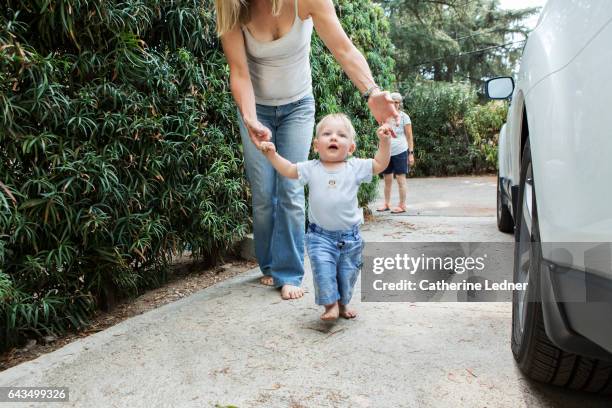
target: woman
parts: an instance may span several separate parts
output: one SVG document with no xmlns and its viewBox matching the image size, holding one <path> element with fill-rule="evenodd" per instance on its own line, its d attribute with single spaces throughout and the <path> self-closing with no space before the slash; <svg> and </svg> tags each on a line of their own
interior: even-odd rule
<svg viewBox="0 0 612 408">
<path fill-rule="evenodd" d="M 398 93 L 392 93 L 391 96 L 400 114 L 400 124 L 394 128 L 396 138 L 391 139 L 391 158 L 388 167 L 383 172 L 385 185 L 384 192 L 385 201 L 382 207 L 378 208 L 378 211 L 387 211 L 391 210 L 392 213 L 401 213 L 406 212 L 406 196 L 407 190 L 406 183 L 406 179 L 410 166 L 414 166 L 414 145 L 411 120 L 409 116 L 401 110 L 403 97 Z M 397 207 L 390 209 L 390 199 L 394 174 L 397 181 L 399 192 L 399 203 Z"/>
<path fill-rule="evenodd" d="M 300 287 L 304 271 L 303 265 L 304 231 L 304 191 L 297 181 L 280 177 L 259 150 L 261 141 L 272 141 L 281 155 L 294 163 L 307 160 L 313 133 L 315 109 L 309 57 L 311 36 L 313 27 L 352 81 L 363 94 L 372 113 L 379 123 L 391 118 L 398 119 L 398 115 L 388 92 L 383 92 L 377 87 L 364 57 L 354 46 L 342 29 L 337 17 L 331 0 L 216 0 L 217 28 L 230 69 L 230 87 L 237 106 L 247 175 L 252 190 L 255 252 L 263 275 L 261 283 L 281 288 L 282 299 L 294 299 L 304 296 Z"/>
</svg>

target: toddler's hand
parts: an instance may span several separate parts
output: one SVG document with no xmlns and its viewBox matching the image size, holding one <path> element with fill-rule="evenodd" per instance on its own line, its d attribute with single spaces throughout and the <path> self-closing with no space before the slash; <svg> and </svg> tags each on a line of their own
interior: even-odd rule
<svg viewBox="0 0 612 408">
<path fill-rule="evenodd" d="M 249 120 L 245 119 L 245 124 L 252 142 L 257 148 L 261 150 L 260 144 L 262 142 L 271 140 L 271 131 L 257 120 Z"/>
<path fill-rule="evenodd" d="M 382 141 L 383 140 L 389 139 L 392 137 L 396 137 L 390 125 L 386 124 L 382 124 L 377 130 L 377 134 L 378 138 Z"/>
<path fill-rule="evenodd" d="M 260 143 L 260 150 L 265 154 L 272 153 L 276 152 L 275 145 L 271 142 L 270 142 L 265 141 Z"/>
</svg>

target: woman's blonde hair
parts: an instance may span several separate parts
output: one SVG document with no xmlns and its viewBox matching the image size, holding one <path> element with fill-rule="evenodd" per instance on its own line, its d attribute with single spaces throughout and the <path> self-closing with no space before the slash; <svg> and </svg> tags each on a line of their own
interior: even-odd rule
<svg viewBox="0 0 612 408">
<path fill-rule="evenodd" d="M 252 0 L 215 0 L 216 17 L 217 25 L 217 32 L 218 36 L 222 36 L 233 29 L 234 29 L 237 24 L 243 25 L 249 22 L 250 16 L 250 8 Z M 282 7 L 283 0 L 270 0 L 272 7 L 272 13 L 275 17 L 279 15 Z"/>
</svg>

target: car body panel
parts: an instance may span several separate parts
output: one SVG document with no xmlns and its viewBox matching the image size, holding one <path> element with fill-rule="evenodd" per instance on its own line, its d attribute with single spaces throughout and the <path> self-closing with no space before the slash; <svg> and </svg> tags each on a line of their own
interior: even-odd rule
<svg viewBox="0 0 612 408">
<path fill-rule="evenodd" d="M 612 189 L 608 188 L 612 179 L 612 161 L 609 157 L 612 152 L 612 82 L 608 78 L 612 65 L 612 4 L 602 0 L 589 2 L 568 0 L 549 1 L 543 13 L 540 23 L 527 42 L 517 83 L 504 134 L 499 156 L 500 175 L 510 180 L 509 185 L 519 185 L 522 143 L 523 111 L 527 116 L 540 223 L 540 233 L 543 242 L 612 242 Z M 584 264 L 580 262 L 581 256 L 577 254 L 574 267 L 584 269 Z M 543 255 L 555 262 L 553 251 Z M 599 271 L 612 279 L 612 271 Z M 567 33 L 576 33 L 577 38 L 570 40 Z M 585 27 L 571 22 L 584 21 Z"/>
<path fill-rule="evenodd" d="M 525 105 L 525 94 L 547 77 L 562 69 L 567 65 L 597 37 L 601 38 L 601 31 L 605 30 L 612 19 L 612 6 L 608 0 L 550 0 L 543 9 L 537 26 L 531 34 L 524 49 L 512 103 L 509 110 L 508 119 L 515 118 L 507 122 L 508 146 L 506 151 L 509 169 L 507 176 L 513 185 L 518 185 L 520 176 L 521 134 L 523 110 Z M 603 65 L 600 70 L 602 83 L 608 73 Z M 584 22 L 576 25 L 576 21 Z"/>
<path fill-rule="evenodd" d="M 506 136 L 506 124 L 504 124 L 500 130 L 499 134 L 498 143 L 498 173 L 500 178 L 505 179 L 510 179 L 510 170 L 509 157 L 507 153 L 508 148 L 508 140 Z"/>
<path fill-rule="evenodd" d="M 517 204 L 523 147 L 527 133 L 529 138 L 537 207 L 539 232 L 542 243 L 542 308 L 547 336 L 559 347 L 569 352 L 608 360 L 612 351 L 612 322 L 609 317 L 612 306 L 612 119 L 612 2 L 608 0 L 550 0 L 543 11 L 538 24 L 526 43 L 506 124 L 501 133 L 498 153 L 500 178 L 504 178 L 502 195 L 510 198 L 506 203 L 514 217 Z M 568 302 L 568 294 L 579 297 Z"/>
<path fill-rule="evenodd" d="M 510 181 L 510 185 L 518 185 L 520 180 L 520 166 L 522 150 L 521 140 L 523 115 L 525 102 L 524 99 L 524 94 L 518 86 L 513 96 L 513 100 L 509 108 L 508 117 L 506 124 L 504 150 L 504 164 L 506 167 L 506 175 Z"/>
<path fill-rule="evenodd" d="M 540 231 L 543 242 L 612 242 L 612 191 L 609 187 L 612 179 L 612 161 L 609 156 L 612 151 L 612 81 L 606 78 L 612 66 L 612 22 L 564 69 L 547 77 L 527 93 L 526 101 L 533 166 L 540 221 Z"/>
<path fill-rule="evenodd" d="M 521 84 L 521 89 L 526 93 L 540 81 L 549 75 L 562 69 L 576 57 L 581 51 L 601 30 L 612 18 L 612 7 L 609 0 L 550 0 L 543 9 L 537 26 L 531 34 L 523 52 L 522 65 L 529 64 L 528 69 L 521 69 L 518 76 L 518 80 Z"/>
</svg>

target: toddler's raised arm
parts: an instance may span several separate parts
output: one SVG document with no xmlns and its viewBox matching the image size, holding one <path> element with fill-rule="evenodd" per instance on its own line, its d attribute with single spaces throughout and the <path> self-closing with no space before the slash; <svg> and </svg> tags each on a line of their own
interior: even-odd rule
<svg viewBox="0 0 612 408">
<path fill-rule="evenodd" d="M 274 144 L 270 142 L 262 142 L 260 146 L 262 152 L 270 162 L 275 169 L 282 175 L 291 179 L 297 179 L 298 177 L 297 165 L 284 158 L 277 153 Z"/>
<path fill-rule="evenodd" d="M 390 158 L 390 151 L 391 137 L 394 137 L 394 134 L 390 126 L 386 124 L 381 125 L 377 131 L 377 135 L 379 139 L 379 144 L 378 149 L 373 160 L 373 173 L 378 174 L 385 170 L 389 164 Z"/>
</svg>

